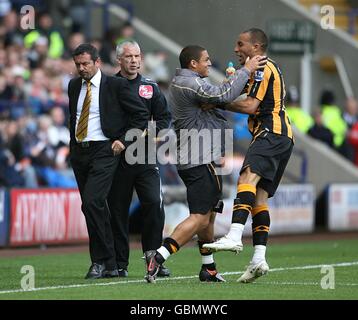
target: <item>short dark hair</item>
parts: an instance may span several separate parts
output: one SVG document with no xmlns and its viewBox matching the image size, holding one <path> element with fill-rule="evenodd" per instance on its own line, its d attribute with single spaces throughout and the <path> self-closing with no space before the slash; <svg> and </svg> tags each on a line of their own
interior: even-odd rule
<svg viewBox="0 0 358 320">
<path fill-rule="evenodd" d="M 80 45 L 73 51 L 72 56 L 74 58 L 76 56 L 86 53 L 90 55 L 92 60 L 95 62 L 99 57 L 98 49 L 89 43 L 85 43 Z"/>
<path fill-rule="evenodd" d="M 335 95 L 333 91 L 329 89 L 325 89 L 321 94 L 320 100 L 320 104 L 323 105 L 333 105 L 335 102 Z"/>
<path fill-rule="evenodd" d="M 192 60 L 199 61 L 201 56 L 202 52 L 206 50 L 206 49 L 200 46 L 196 45 L 189 45 L 182 49 L 182 50 L 179 56 L 179 60 L 180 62 L 181 68 L 188 68 Z"/>
<path fill-rule="evenodd" d="M 251 28 L 247 30 L 242 33 L 250 33 L 251 43 L 259 43 L 263 51 L 266 51 L 268 47 L 268 38 L 263 30 L 256 28 Z"/>
</svg>

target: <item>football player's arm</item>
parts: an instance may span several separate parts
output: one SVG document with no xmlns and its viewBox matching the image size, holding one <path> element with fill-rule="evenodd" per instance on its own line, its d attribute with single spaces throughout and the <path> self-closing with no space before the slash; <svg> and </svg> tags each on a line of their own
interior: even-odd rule
<svg viewBox="0 0 358 320">
<path fill-rule="evenodd" d="M 242 113 L 249 114 L 255 114 L 255 113 L 261 102 L 261 101 L 256 98 L 255 98 L 248 96 L 247 98 L 243 100 L 235 101 L 225 105 L 225 110 Z"/>
<path fill-rule="evenodd" d="M 261 102 L 264 98 L 266 94 L 268 87 L 269 82 L 272 75 L 272 71 L 269 67 L 265 67 L 264 72 L 264 78 L 260 81 L 255 81 L 251 88 L 249 93 L 247 95 L 246 99 L 240 100 L 238 99 L 230 103 L 225 105 L 225 109 L 230 111 L 243 113 L 248 114 L 254 114 L 257 110 Z"/>
</svg>

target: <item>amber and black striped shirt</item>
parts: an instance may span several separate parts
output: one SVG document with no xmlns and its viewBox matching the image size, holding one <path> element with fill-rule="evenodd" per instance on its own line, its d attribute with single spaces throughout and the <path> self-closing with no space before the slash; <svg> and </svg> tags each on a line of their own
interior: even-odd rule
<svg viewBox="0 0 358 320">
<path fill-rule="evenodd" d="M 287 136 L 292 139 L 293 139 L 292 129 L 285 108 L 284 100 L 285 98 L 285 86 L 282 74 L 276 63 L 273 60 L 269 59 L 263 71 L 263 75 L 255 73 L 255 77 L 250 79 L 248 89 L 248 96 L 255 98 L 261 101 L 255 114 L 250 116 L 248 120 L 249 129 L 254 138 L 264 130 L 277 134 Z"/>
</svg>

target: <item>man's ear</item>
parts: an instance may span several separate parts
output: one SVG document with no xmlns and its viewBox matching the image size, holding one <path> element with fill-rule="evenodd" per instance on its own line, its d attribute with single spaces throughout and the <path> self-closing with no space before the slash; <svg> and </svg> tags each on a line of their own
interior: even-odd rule
<svg viewBox="0 0 358 320">
<path fill-rule="evenodd" d="M 191 68 L 196 69 L 197 67 L 197 61 L 193 59 L 194 60 L 191 60 L 189 65 L 190 65 Z"/>
<path fill-rule="evenodd" d="M 254 51 L 256 54 L 259 50 L 260 51 L 261 46 L 260 43 L 256 43 L 252 46 L 254 47 Z"/>
<path fill-rule="evenodd" d="M 95 60 L 95 64 L 97 67 L 101 66 L 102 61 L 101 60 L 100 58 L 97 58 L 96 62 Z"/>
</svg>

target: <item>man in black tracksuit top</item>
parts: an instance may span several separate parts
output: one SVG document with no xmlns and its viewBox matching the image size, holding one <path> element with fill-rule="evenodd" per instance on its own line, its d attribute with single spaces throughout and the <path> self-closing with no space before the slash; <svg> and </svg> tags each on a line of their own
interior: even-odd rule
<svg viewBox="0 0 358 320">
<path fill-rule="evenodd" d="M 128 239 L 129 231 L 129 209 L 131 202 L 134 188 L 135 188 L 141 205 L 142 238 L 141 239 L 144 255 L 147 256 L 152 250 L 156 250 L 161 244 L 165 217 L 161 189 L 161 184 L 158 165 L 154 164 L 148 164 L 147 157 L 147 148 L 146 146 L 145 164 L 129 164 L 125 158 L 125 150 L 121 154 L 120 162 L 114 178 L 108 201 L 109 208 L 111 213 L 111 223 L 113 234 L 116 258 L 120 276 L 124 277 L 128 276 L 129 243 Z M 130 88 L 139 96 L 143 103 L 134 110 L 135 116 L 141 114 L 146 117 L 147 122 L 156 121 L 157 132 L 170 126 L 171 117 L 166 100 L 156 83 L 142 77 L 138 72 L 141 62 L 141 53 L 139 45 L 134 41 L 126 41 L 117 46 L 117 60 L 122 70 L 115 76 L 128 78 Z M 158 276 L 169 276 L 170 272 L 167 268 L 163 267 L 159 272 Z M 146 143 L 148 142 L 148 136 L 145 135 Z M 128 117 L 132 117 L 129 113 Z"/>
</svg>

